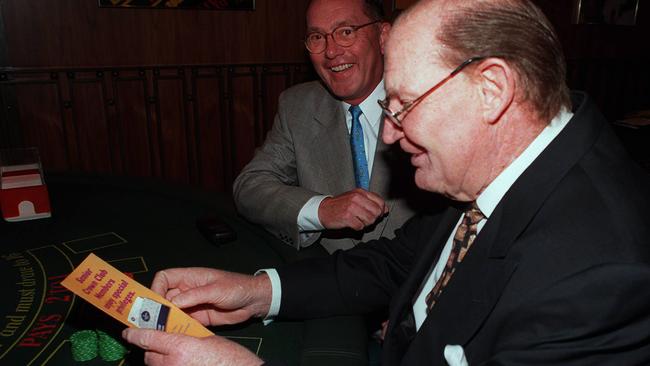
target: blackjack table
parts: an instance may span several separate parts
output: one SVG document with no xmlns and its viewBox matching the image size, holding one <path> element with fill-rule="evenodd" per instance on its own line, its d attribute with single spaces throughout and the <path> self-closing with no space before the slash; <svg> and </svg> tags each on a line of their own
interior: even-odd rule
<svg viewBox="0 0 650 366">
<path fill-rule="evenodd" d="M 16 222 L 0 221 L 0 281 L 2 292 L 0 303 L 0 365 L 143 365 L 143 352 L 121 340 L 120 333 L 125 326 L 71 293 L 59 283 L 88 255 L 93 253 L 148 287 L 157 271 L 174 267 L 211 267 L 252 274 L 260 269 L 276 267 L 305 258 L 328 255 L 321 246 L 313 246 L 300 251 L 290 248 L 261 228 L 238 217 L 228 195 L 208 192 L 145 178 L 106 177 L 47 173 L 45 179 L 51 203 L 52 217 Z M 213 332 L 243 345 L 264 359 L 282 361 L 287 365 L 367 365 L 367 333 L 362 317 L 342 316 L 302 321 L 277 320 L 266 326 L 259 320 L 251 320 L 243 324 L 210 328 Z M 73 361 L 70 336 L 81 330 L 100 330 L 120 341 L 127 349 L 126 356 L 116 361 L 105 361 L 100 357 L 84 362 Z M 210 240 L 197 228 L 197 221 L 206 218 L 221 221 L 232 229 L 236 237 L 226 242 Z"/>
</svg>

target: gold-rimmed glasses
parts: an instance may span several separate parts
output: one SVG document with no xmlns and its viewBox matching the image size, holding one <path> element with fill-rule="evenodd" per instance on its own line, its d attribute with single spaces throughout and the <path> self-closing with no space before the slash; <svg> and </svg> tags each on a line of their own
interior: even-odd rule
<svg viewBox="0 0 650 366">
<path fill-rule="evenodd" d="M 457 67 L 447 76 L 428 90 L 422 95 L 411 101 L 404 103 L 401 109 L 395 112 L 391 111 L 389 107 L 389 98 L 387 95 L 386 99 L 377 101 L 381 107 L 385 116 L 389 118 L 395 125 L 401 128 L 404 117 L 423 100 L 451 79 L 466 67 L 472 63 L 486 58 L 488 56 L 476 56 L 468 59 L 463 62 Z"/>
</svg>

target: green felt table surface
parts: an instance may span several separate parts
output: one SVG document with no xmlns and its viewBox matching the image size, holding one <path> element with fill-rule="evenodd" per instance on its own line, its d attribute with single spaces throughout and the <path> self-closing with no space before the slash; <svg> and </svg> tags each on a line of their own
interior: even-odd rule
<svg viewBox="0 0 650 366">
<path fill-rule="evenodd" d="M 96 177 L 47 174 L 46 179 L 52 207 L 52 218 L 0 224 L 0 278 L 3 294 L 0 306 L 0 365 L 75 365 L 71 358 L 69 337 L 75 330 L 100 329 L 118 338 L 123 326 L 62 288 L 59 282 L 91 252 L 148 286 L 157 270 L 173 267 L 200 266 L 220 268 L 245 273 L 253 273 L 261 268 L 271 268 L 308 257 L 328 255 L 319 245 L 299 252 L 287 246 L 262 229 L 237 216 L 229 196 L 222 194 L 210 193 L 143 178 Z M 306 321 L 277 321 L 266 327 L 257 320 L 234 326 L 211 328 L 216 333 L 242 344 L 266 359 L 282 360 L 287 365 L 362 365 L 366 363 L 366 333 L 362 318 L 348 316 Z M 206 216 L 215 216 L 235 229 L 237 240 L 216 246 L 204 238 L 196 228 L 196 219 Z M 129 346 L 130 351 L 123 360 L 108 363 L 98 358 L 83 365 L 142 365 L 142 352 Z"/>
</svg>

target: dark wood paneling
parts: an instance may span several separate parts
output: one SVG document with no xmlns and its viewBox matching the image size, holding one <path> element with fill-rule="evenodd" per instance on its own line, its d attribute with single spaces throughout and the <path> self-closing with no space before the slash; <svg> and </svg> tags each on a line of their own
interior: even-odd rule
<svg viewBox="0 0 650 366">
<path fill-rule="evenodd" d="M 253 155 L 255 148 L 262 143 L 276 113 L 278 96 L 283 89 L 314 74 L 307 64 L 261 64 L 257 65 L 183 65 L 163 67 L 153 66 L 129 68 L 71 69 L 0 69 L 0 90 L 13 90 L 2 94 L 1 104 L 16 106 L 15 124 L 8 131 L 19 136 L 23 146 L 39 147 L 46 170 L 73 171 L 132 176 L 152 176 L 179 183 L 197 185 L 212 190 L 229 191 L 234 178 Z M 4 95 L 16 95 L 16 100 L 12 101 Z"/>
<path fill-rule="evenodd" d="M 231 166 L 225 162 L 230 160 L 230 140 L 225 138 L 224 131 L 227 124 L 225 116 L 224 95 L 224 89 L 223 68 L 197 68 L 193 75 L 194 94 L 195 98 L 194 108 L 194 114 L 196 129 L 195 138 L 197 145 L 197 155 L 200 184 L 205 187 L 213 187 L 219 191 L 227 190 L 228 182 L 225 178 L 224 174 Z"/>
<path fill-rule="evenodd" d="M 24 146 L 35 146 L 40 149 L 46 170 L 70 170 L 134 176 L 151 176 L 221 191 L 229 191 L 234 178 L 250 159 L 272 125 L 280 92 L 290 85 L 316 77 L 308 64 L 260 64 L 255 65 L 183 65 L 163 67 L 147 66 L 130 68 L 70 69 L 0 69 L 1 105 L 8 106 L 16 121 L 9 127 L 8 134 L 19 135 Z M 578 60 L 569 60 L 569 83 L 571 87 L 587 91 L 597 102 L 611 121 L 621 118 L 627 112 L 650 107 L 650 73 L 641 59 L 600 59 Z M 16 95 L 12 101 L 7 95 Z"/>
<path fill-rule="evenodd" d="M 157 122 L 159 153 L 162 164 L 162 177 L 168 180 L 181 183 L 190 183 L 190 165 L 187 164 L 189 155 L 188 130 L 188 121 L 186 117 L 185 104 L 187 98 L 184 91 L 184 77 L 173 70 L 174 74 L 161 75 L 154 80 L 156 84 L 154 88 L 157 92 Z"/>
<path fill-rule="evenodd" d="M 77 75 L 75 79 L 69 83 L 70 87 L 72 114 L 72 122 L 76 136 L 80 168 L 85 171 L 97 173 L 112 173 L 111 150 L 108 131 L 108 123 L 104 93 L 103 78 L 98 78 L 94 72 L 89 75 Z"/>
<path fill-rule="evenodd" d="M 62 111 L 63 107 L 57 83 L 46 81 L 41 83 L 25 83 L 17 84 L 15 88 L 17 98 L 19 102 L 18 111 L 21 117 L 23 136 L 26 146 L 39 146 L 41 158 L 44 165 L 56 169 L 63 169 L 68 166 L 69 158 L 69 151 L 72 147 L 66 138 Z"/>
<path fill-rule="evenodd" d="M 8 52 L 8 65 L 16 67 L 89 67 L 123 65 L 157 65 L 236 63 L 305 62 L 306 56 L 301 40 L 304 35 L 304 16 L 309 0 L 256 0 L 256 11 L 167 10 L 163 9 L 117 9 L 99 8 L 96 0 L 67 0 L 45 1 L 3 0 L 0 4 L 5 27 Z"/>
<path fill-rule="evenodd" d="M 257 77 L 253 69 L 238 71 L 232 68 L 229 72 L 230 91 L 229 108 L 231 125 L 230 126 L 231 139 L 234 143 L 232 160 L 234 165 L 233 172 L 239 172 L 243 167 L 252 157 L 255 146 L 259 145 L 260 136 L 263 132 L 258 124 L 257 116 L 257 105 L 256 101 L 257 95 Z"/>
<path fill-rule="evenodd" d="M 277 112 L 278 100 L 280 93 L 291 85 L 290 74 L 287 67 L 282 67 L 282 69 L 264 67 L 261 76 L 262 89 L 265 92 L 261 95 L 264 120 L 263 118 L 264 131 L 270 130 L 274 121 L 274 117 Z"/>
<path fill-rule="evenodd" d="M 131 176 L 151 176 L 156 175 L 152 161 L 153 149 L 151 141 L 154 135 L 150 133 L 150 121 L 149 112 L 152 99 L 147 98 L 145 75 L 143 71 L 125 71 L 115 77 L 114 85 L 116 97 L 116 116 L 115 125 L 119 138 L 120 158 L 123 168 L 122 173 Z"/>
</svg>

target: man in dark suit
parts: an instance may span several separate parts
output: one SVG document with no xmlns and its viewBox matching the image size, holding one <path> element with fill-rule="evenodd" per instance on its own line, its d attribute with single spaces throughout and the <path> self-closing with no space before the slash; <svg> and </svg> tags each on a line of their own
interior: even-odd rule
<svg viewBox="0 0 650 366">
<path fill-rule="evenodd" d="M 412 156 L 417 186 L 452 197 L 459 204 L 441 215 L 419 216 L 406 223 L 393 240 L 381 239 L 325 259 L 306 261 L 251 277 L 207 269 L 175 269 L 159 272 L 152 287 L 185 308 L 203 303 L 202 312 L 193 314 L 205 323 L 220 324 L 261 316 L 301 318 L 365 312 L 390 303 L 390 311 L 382 357 L 383 365 L 650 365 L 650 214 L 650 183 L 646 173 L 632 163 L 598 110 L 585 94 L 569 93 L 564 83 L 565 63 L 555 33 L 541 11 L 528 0 L 430 0 L 417 3 L 397 20 L 388 40 L 385 72 L 387 99 L 381 102 L 387 116 L 383 137 L 386 143 L 397 143 Z M 251 365 L 263 362 L 217 336 L 202 340 L 150 331 L 128 330 L 123 334 L 128 341 L 151 347 L 148 356 L 154 366 L 165 360 L 191 361 L 190 353 L 159 345 L 163 342 L 182 342 L 192 349 L 205 351 L 207 359 Z"/>
</svg>

